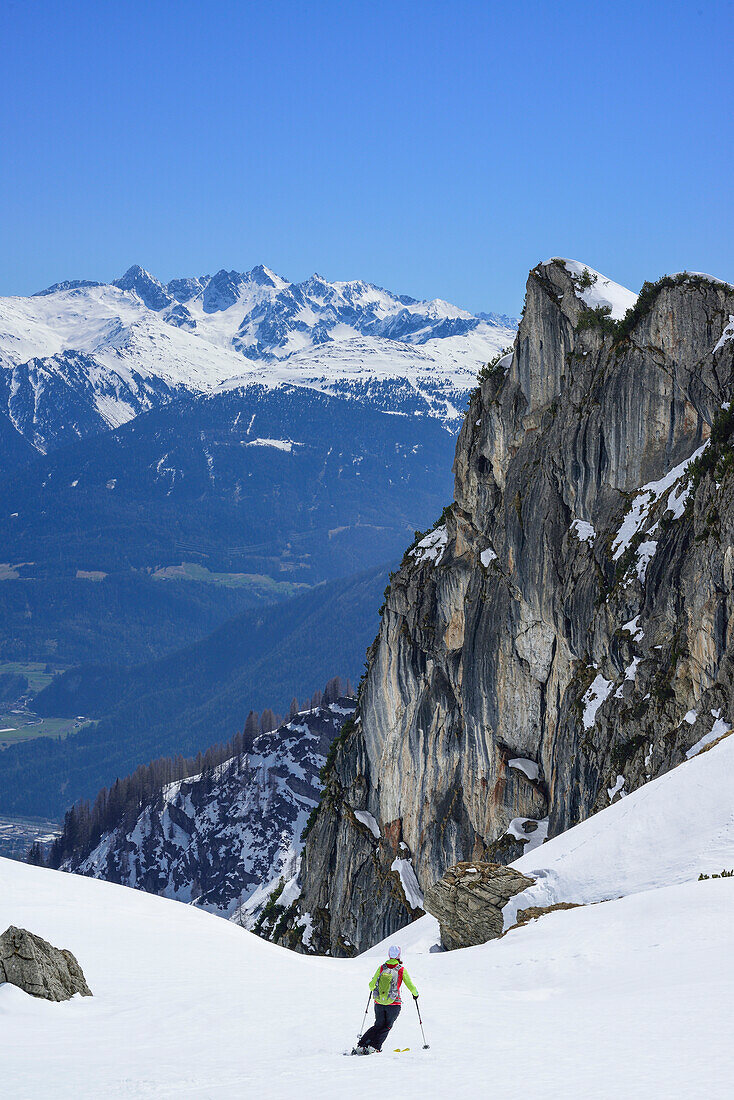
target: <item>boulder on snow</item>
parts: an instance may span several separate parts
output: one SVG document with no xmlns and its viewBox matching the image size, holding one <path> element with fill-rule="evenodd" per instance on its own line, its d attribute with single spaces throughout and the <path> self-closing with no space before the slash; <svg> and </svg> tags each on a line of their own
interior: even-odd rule
<svg viewBox="0 0 734 1100">
<path fill-rule="evenodd" d="M 67 1000 L 77 993 L 87 996 L 92 996 L 79 963 L 70 951 L 56 948 L 40 937 L 22 928 L 11 926 L 0 937 L 0 985 L 4 982 L 15 985 L 31 995 L 54 1001 Z"/>
<path fill-rule="evenodd" d="M 480 861 L 458 863 L 447 870 L 441 879 L 425 892 L 425 907 L 440 923 L 442 945 L 449 950 L 478 945 L 499 936 L 503 930 L 502 909 L 510 898 L 533 885 L 534 880 L 505 865 Z"/>
</svg>

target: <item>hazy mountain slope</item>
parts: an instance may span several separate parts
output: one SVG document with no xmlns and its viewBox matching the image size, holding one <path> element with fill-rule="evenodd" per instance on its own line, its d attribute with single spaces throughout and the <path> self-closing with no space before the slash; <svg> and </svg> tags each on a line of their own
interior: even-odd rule
<svg viewBox="0 0 734 1100">
<path fill-rule="evenodd" d="M 436 419 L 388 415 L 359 407 L 353 402 L 301 388 L 268 390 L 261 387 L 247 391 L 231 390 L 210 398 L 190 398 L 145 414 L 119 429 L 60 449 L 0 482 L 0 515 L 9 517 L 4 553 L 10 561 L 35 562 L 36 576 L 43 571 L 149 569 L 191 561 L 225 572 L 263 573 L 282 579 L 310 582 L 350 573 L 390 558 L 449 496 L 452 437 Z"/>
<path fill-rule="evenodd" d="M 3 475 L 12 468 L 26 464 L 34 457 L 36 452 L 32 446 L 18 430 L 4 411 L 0 410 L 0 471 Z"/>
<path fill-rule="evenodd" d="M 24 363 L 3 369 L 0 363 L 0 405 L 19 433 L 40 453 L 115 427 L 151 407 L 169 402 L 177 390 L 158 377 L 144 377 L 134 369 L 121 373 L 113 369 L 103 370 L 92 356 L 69 350 L 47 358 L 34 358 Z"/>
<path fill-rule="evenodd" d="M 161 657 L 211 633 L 216 627 L 248 608 L 261 607 L 289 597 L 298 588 L 287 584 L 229 586 L 194 580 L 156 580 L 146 573 L 122 572 L 104 577 L 65 575 L 32 576 L 36 567 L 18 565 L 16 578 L 0 581 L 0 661 L 43 661 L 62 668 L 104 659 L 125 667 Z"/>
<path fill-rule="evenodd" d="M 227 741 L 243 727 L 248 710 L 273 706 L 284 712 L 294 695 L 302 699 L 335 674 L 359 680 L 366 649 L 375 635 L 378 609 L 388 572 L 379 567 L 357 577 L 325 584 L 296 598 L 262 610 L 246 612 L 225 624 L 208 638 L 159 661 L 127 671 L 116 668 L 87 668 L 67 673 L 36 705 L 47 712 L 102 715 L 99 722 L 62 741 L 36 739 L 0 752 L 0 806 L 3 812 L 56 816 L 80 797 L 93 798 L 99 789 L 162 754 L 194 754 L 217 741 Z"/>
</svg>

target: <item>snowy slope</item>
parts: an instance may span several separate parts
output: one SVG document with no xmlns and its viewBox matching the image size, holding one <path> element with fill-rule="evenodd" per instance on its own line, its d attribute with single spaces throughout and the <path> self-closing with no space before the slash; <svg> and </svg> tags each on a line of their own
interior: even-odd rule
<svg viewBox="0 0 734 1100">
<path fill-rule="evenodd" d="M 394 936 L 418 988 L 430 1050 L 424 1052 L 411 1004 L 406 1004 L 383 1054 L 370 1060 L 342 1059 L 339 1050 L 350 1047 L 362 1021 L 368 981 L 386 945 L 350 961 L 295 955 L 199 910 L 114 885 L 0 860 L 0 929 L 14 922 L 76 953 L 95 996 L 60 1005 L 37 1001 L 7 985 L 0 987 L 3 1093 L 13 1099 L 86 1095 L 218 1098 L 244 1094 L 291 1100 L 365 1098 L 396 1092 L 429 1097 L 482 1095 L 488 1088 L 506 1098 L 681 1097 L 714 1100 L 730 1096 L 734 1060 L 729 1028 L 734 1006 L 734 878 L 695 881 L 699 871 L 734 865 L 731 803 L 727 782 L 734 764 L 734 738 L 729 738 L 520 860 L 518 865 L 574 887 L 577 901 L 623 893 L 627 896 L 546 916 L 481 947 L 448 953 L 431 952 L 437 925 L 427 916 Z M 411 1050 L 395 1056 L 393 1046 Z"/>
<path fill-rule="evenodd" d="M 404 959 L 419 990 L 429 1050 L 422 1050 L 415 1012 L 407 1002 L 381 1057 L 343 1059 L 360 1026 L 375 958 L 336 960 L 295 955 L 196 909 L 122 887 L 0 859 L 0 926 L 21 925 L 76 953 L 95 996 L 58 1005 L 35 1000 L 10 985 L 0 986 L 0 1037 L 3 1095 L 12 1100 L 79 1097 L 197 1097 L 267 1096 L 270 1100 L 366 1100 L 382 1095 L 479 1097 L 490 1091 L 509 1100 L 676 1097 L 717 1099 L 730 1096 L 734 1057 L 729 1034 L 734 1001 L 734 880 L 689 883 L 566 912 L 558 912 L 483 947 L 444 954 L 419 954 L 404 937 Z M 411 1051 L 396 1056 L 392 1048 L 408 1046 Z"/>
<path fill-rule="evenodd" d="M 333 739 L 355 707 L 355 700 L 345 699 L 304 712 L 278 729 L 256 736 L 250 753 L 225 761 L 209 775 L 199 775 L 168 785 L 145 805 L 136 820 L 124 822 L 103 836 L 91 851 L 69 856 L 61 869 L 130 886 L 194 905 L 221 916 L 232 917 L 249 929 L 272 890 L 282 878 L 286 888 L 280 899 L 283 905 L 294 899 L 302 845 L 301 833 L 322 789 L 319 773 Z"/>
<path fill-rule="evenodd" d="M 538 880 L 536 885 L 511 900 L 505 910 L 505 927 L 512 925 L 517 909 L 561 902 L 594 903 L 675 883 L 695 881 L 701 873 L 714 874 L 734 868 L 734 813 L 730 791 L 734 774 L 734 737 L 725 737 L 719 743 L 645 785 L 537 849 L 526 853 L 512 866 Z M 728 723 L 712 715 L 711 726 L 720 723 L 719 735 L 728 730 Z"/>
<path fill-rule="evenodd" d="M 49 406 L 58 411 L 59 422 L 79 404 L 82 387 L 84 414 L 75 411 L 73 425 L 78 435 L 123 423 L 153 405 L 169 400 L 181 388 L 201 394 L 236 378 L 239 385 L 277 385 L 296 381 L 339 392 L 343 381 L 350 396 L 370 402 L 370 391 L 353 386 L 356 362 L 362 379 L 374 368 L 381 382 L 378 405 L 396 411 L 421 411 L 445 420 L 453 428 L 458 427 L 457 408 L 473 384 L 479 367 L 515 337 L 515 319 L 489 314 L 479 318 L 440 300 L 420 302 L 359 281 L 331 283 L 317 276 L 293 285 L 262 266 L 245 273 L 223 271 L 197 279 L 175 279 L 165 286 L 136 266 L 111 285 L 80 282 L 61 283 L 36 296 L 0 298 L 0 369 L 0 407 L 6 408 L 14 425 L 41 451 L 56 445 Z M 80 381 L 69 375 L 67 357 L 85 363 L 86 375 Z M 307 357 L 327 346 L 331 352 L 311 366 Z M 419 394 L 406 406 L 404 388 Z M 305 363 L 291 360 L 305 353 Z"/>
<path fill-rule="evenodd" d="M 692 758 L 516 860 L 512 866 L 538 881 L 510 900 L 504 908 L 505 930 L 513 928 L 519 910 L 565 902 L 593 906 L 629 895 L 647 893 L 671 886 L 698 882 L 700 874 L 711 876 L 734 869 L 734 812 L 731 801 L 731 785 L 734 774 L 734 736 L 725 736 L 729 724 L 714 716 L 714 724 L 720 723 L 719 740 L 706 750 L 704 745 Z M 428 914 L 404 930 L 403 941 L 418 951 L 429 950 L 440 942 L 438 923 Z M 388 941 L 366 952 L 371 956 L 381 954 Z"/>
</svg>

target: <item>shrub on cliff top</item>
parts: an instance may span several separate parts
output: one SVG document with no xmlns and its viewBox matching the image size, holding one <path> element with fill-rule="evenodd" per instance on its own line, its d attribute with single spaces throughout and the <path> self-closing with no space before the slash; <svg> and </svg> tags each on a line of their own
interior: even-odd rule
<svg viewBox="0 0 734 1100">
<path fill-rule="evenodd" d="M 660 292 L 666 288 L 684 285 L 697 286 L 708 286 L 710 281 L 706 277 L 684 272 L 673 275 L 665 275 L 655 282 L 645 281 L 635 303 L 620 320 L 611 319 L 611 308 L 602 306 L 582 310 L 577 326 L 578 329 L 598 328 L 613 335 L 615 344 L 628 337 L 640 320 L 650 312 Z M 586 272 L 581 276 L 574 277 L 574 282 L 577 287 L 583 287 L 587 285 L 584 281 Z"/>
<path fill-rule="evenodd" d="M 498 352 L 491 360 L 480 368 L 477 378 L 478 384 L 480 385 L 491 378 L 497 378 L 504 377 L 504 368 L 500 367 L 500 361 L 513 351 L 513 347 L 506 347 Z"/>
</svg>

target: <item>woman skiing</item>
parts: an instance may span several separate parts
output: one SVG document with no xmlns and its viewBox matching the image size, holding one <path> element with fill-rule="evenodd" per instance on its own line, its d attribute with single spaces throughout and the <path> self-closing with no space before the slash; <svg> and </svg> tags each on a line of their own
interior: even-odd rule
<svg viewBox="0 0 734 1100">
<path fill-rule="evenodd" d="M 373 993 L 375 1012 L 375 1023 L 360 1038 L 354 1052 L 358 1054 L 367 1054 L 381 1051 L 383 1043 L 395 1022 L 401 1010 L 401 999 L 400 990 L 403 982 L 417 1001 L 418 992 L 400 958 L 400 947 L 391 945 L 388 953 L 389 957 L 376 971 L 368 987 Z"/>
</svg>

